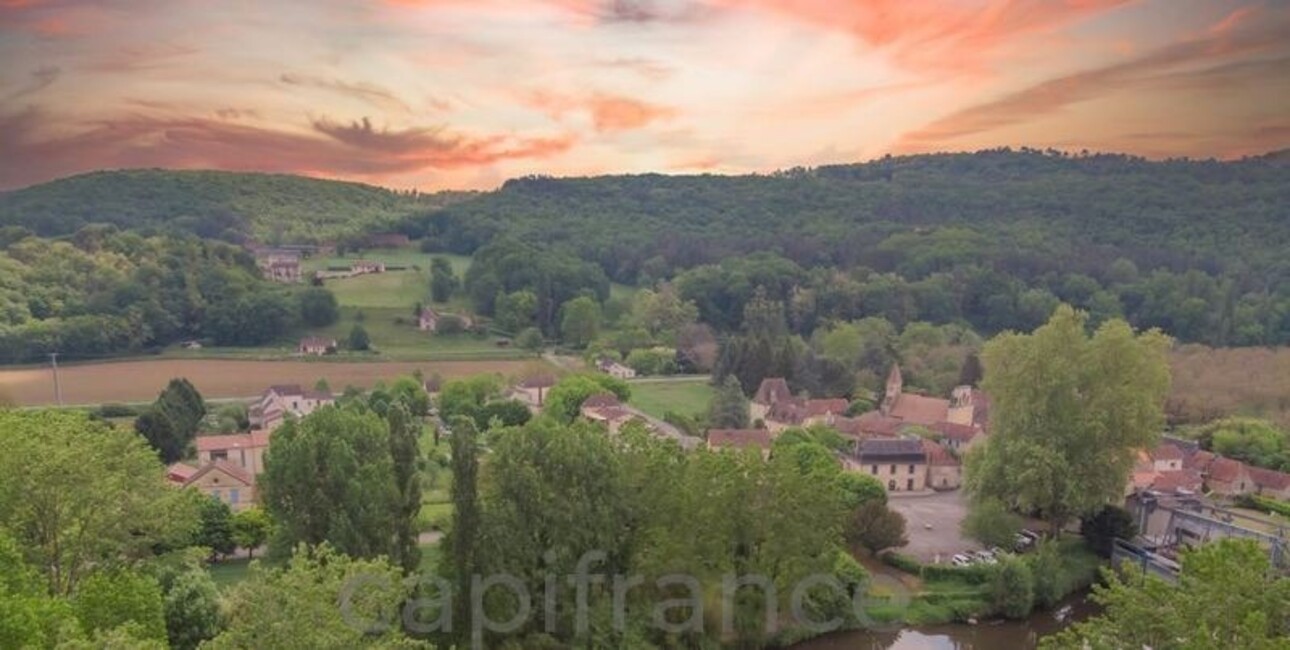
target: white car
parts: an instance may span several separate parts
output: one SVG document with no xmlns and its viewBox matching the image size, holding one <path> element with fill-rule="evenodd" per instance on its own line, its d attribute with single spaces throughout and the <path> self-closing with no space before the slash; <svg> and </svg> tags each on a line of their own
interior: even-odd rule
<svg viewBox="0 0 1290 650">
<path fill-rule="evenodd" d="M 969 566 L 972 564 L 972 560 L 969 556 L 962 554 L 956 554 L 951 558 L 951 562 L 954 566 L 963 567 Z"/>
<path fill-rule="evenodd" d="M 987 550 L 973 552 L 973 556 L 979 561 L 988 564 L 997 564 L 997 560 L 994 555 L 994 554 Z"/>
</svg>

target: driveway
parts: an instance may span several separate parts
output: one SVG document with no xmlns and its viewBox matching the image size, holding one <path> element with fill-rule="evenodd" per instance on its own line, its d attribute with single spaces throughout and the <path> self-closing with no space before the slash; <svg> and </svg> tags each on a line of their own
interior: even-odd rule
<svg viewBox="0 0 1290 650">
<path fill-rule="evenodd" d="M 924 562 L 935 562 L 939 557 L 940 563 L 946 563 L 953 554 L 982 548 L 980 544 L 960 534 L 960 523 L 967 514 L 966 496 L 959 490 L 947 492 L 938 492 L 922 495 L 889 496 L 888 505 L 906 518 L 906 528 L 909 544 L 897 551 L 917 558 Z"/>
</svg>

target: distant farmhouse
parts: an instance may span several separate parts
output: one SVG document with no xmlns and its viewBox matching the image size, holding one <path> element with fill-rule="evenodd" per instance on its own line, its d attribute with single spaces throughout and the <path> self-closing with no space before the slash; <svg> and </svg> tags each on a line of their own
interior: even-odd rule
<svg viewBox="0 0 1290 650">
<path fill-rule="evenodd" d="M 337 340 L 328 338 L 315 336 L 308 336 L 303 338 L 299 342 L 297 352 L 303 355 L 314 355 L 319 356 L 333 352 L 337 349 Z"/>
<path fill-rule="evenodd" d="M 300 252 L 275 248 L 256 248 L 254 252 L 257 266 L 261 271 L 265 278 L 276 282 L 289 283 L 295 283 L 301 281 Z"/>
<path fill-rule="evenodd" d="M 637 373 L 634 369 L 619 362 L 602 356 L 597 362 L 596 367 L 600 371 L 616 378 L 623 379 L 630 379 L 636 377 Z"/>
</svg>

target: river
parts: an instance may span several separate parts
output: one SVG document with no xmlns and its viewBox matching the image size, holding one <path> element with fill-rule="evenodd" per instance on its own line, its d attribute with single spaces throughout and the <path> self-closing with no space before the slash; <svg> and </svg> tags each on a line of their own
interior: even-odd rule
<svg viewBox="0 0 1290 650">
<path fill-rule="evenodd" d="M 977 625 L 951 624 L 886 631 L 859 630 L 828 635 L 792 646 L 791 650 L 1024 650 L 1036 648 L 1039 638 L 1059 631 L 1096 613 L 1097 606 L 1087 601 L 1083 593 L 1069 598 L 1052 610 L 1037 613 L 1022 621 L 987 622 Z"/>
</svg>

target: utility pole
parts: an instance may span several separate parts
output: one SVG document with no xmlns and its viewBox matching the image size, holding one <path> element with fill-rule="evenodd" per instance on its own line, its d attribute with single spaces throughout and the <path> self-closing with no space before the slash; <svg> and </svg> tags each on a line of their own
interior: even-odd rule
<svg viewBox="0 0 1290 650">
<path fill-rule="evenodd" d="M 52 352 L 48 354 L 50 356 L 53 373 L 55 395 L 57 404 L 61 407 L 63 403 L 57 363 L 58 352 Z"/>
</svg>

